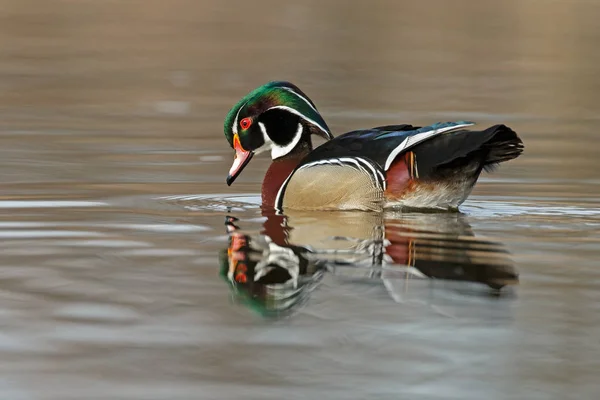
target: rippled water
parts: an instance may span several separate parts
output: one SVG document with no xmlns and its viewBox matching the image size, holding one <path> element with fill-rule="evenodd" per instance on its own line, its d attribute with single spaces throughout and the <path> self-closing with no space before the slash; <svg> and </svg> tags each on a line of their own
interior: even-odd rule
<svg viewBox="0 0 600 400">
<path fill-rule="evenodd" d="M 422 2 L 241 2 L 199 1 L 56 2 L 1 0 L 0 5 L 0 399 L 93 399 L 368 398 L 555 399 L 597 397 L 600 350 L 600 184 L 596 142 L 600 80 L 597 73 L 600 7 L 591 1 Z M 486 125 L 502 122 L 514 128 L 525 141 L 525 155 L 482 178 L 460 214 L 292 214 L 280 218 L 260 211 L 259 186 L 269 160 L 256 157 L 231 189 L 224 182 L 233 155 L 222 136 L 222 119 L 233 103 L 250 89 L 270 79 L 291 79 L 313 98 L 334 133 L 390 123 L 423 123 L 467 119 Z M 256 287 L 235 280 L 239 260 L 246 260 L 250 272 L 264 274 Z"/>
</svg>

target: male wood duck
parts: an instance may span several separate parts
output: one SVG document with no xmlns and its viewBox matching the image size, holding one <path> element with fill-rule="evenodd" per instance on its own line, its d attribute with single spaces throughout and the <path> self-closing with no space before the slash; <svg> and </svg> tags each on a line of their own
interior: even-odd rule
<svg viewBox="0 0 600 400">
<path fill-rule="evenodd" d="M 387 208 L 455 210 L 469 195 L 482 170 L 490 171 L 498 164 L 518 157 L 523 152 L 523 143 L 516 133 L 506 125 L 495 125 L 479 132 L 463 129 L 475 124 L 467 121 L 439 123 L 424 127 L 408 125 L 390 125 L 349 132 L 334 138 L 326 123 L 309 97 L 296 86 L 289 82 L 277 81 L 268 83 L 252 91 L 238 102 L 229 112 L 224 123 L 225 136 L 236 154 L 226 182 L 230 186 L 255 154 L 270 151 L 272 163 L 265 176 L 262 186 L 262 205 L 276 209 L 325 210 L 381 210 Z M 328 141 L 313 150 L 311 138 L 314 133 Z"/>
</svg>

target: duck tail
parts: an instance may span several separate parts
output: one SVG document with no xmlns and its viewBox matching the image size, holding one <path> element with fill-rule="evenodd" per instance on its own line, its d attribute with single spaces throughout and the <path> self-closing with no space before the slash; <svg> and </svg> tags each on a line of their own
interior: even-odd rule
<svg viewBox="0 0 600 400">
<path fill-rule="evenodd" d="M 484 161 L 483 167 L 485 171 L 490 172 L 494 170 L 498 165 L 500 163 L 514 159 L 521 155 L 524 149 L 524 146 L 522 141 L 512 129 L 504 125 L 495 125 L 485 130 L 484 133 L 489 133 L 489 139 L 483 144 L 482 149 L 487 150 L 487 155 Z"/>
</svg>

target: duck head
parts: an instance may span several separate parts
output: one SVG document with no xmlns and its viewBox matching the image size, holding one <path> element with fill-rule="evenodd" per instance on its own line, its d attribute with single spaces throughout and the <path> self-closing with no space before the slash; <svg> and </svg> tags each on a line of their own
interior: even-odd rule
<svg viewBox="0 0 600 400">
<path fill-rule="evenodd" d="M 234 161 L 226 181 L 230 186 L 255 154 L 270 151 L 273 160 L 285 157 L 300 151 L 312 149 L 311 134 L 316 134 L 328 140 L 333 138 L 328 127 L 312 101 L 296 86 L 288 82 L 278 81 L 268 83 L 254 90 L 241 99 L 229 112 L 224 122 L 224 133 L 230 145 L 235 151 Z"/>
</svg>

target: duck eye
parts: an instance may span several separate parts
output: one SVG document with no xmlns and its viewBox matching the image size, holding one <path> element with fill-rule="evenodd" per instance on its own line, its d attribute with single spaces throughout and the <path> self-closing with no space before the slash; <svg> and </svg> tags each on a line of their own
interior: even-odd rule
<svg viewBox="0 0 600 400">
<path fill-rule="evenodd" d="M 247 117 L 245 118 L 243 118 L 240 122 L 240 127 L 245 130 L 249 128 L 251 126 L 252 122 L 251 118 Z"/>
</svg>

